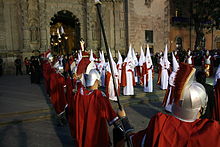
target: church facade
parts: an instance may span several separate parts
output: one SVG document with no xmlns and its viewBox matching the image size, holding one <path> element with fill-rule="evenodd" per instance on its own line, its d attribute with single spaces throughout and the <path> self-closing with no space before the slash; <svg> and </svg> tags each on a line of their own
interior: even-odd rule
<svg viewBox="0 0 220 147">
<path fill-rule="evenodd" d="M 35 49 L 43 52 L 51 48 L 51 35 L 55 32 L 51 31 L 53 21 L 61 12 L 64 17 L 66 12 L 74 18 L 72 22 L 78 25 L 79 27 L 71 32 L 74 33 L 78 32 L 78 34 L 72 36 L 78 39 L 81 38 L 85 39 L 87 49 L 92 49 L 96 51 L 105 49 L 104 41 L 102 36 L 94 0 L 0 0 L 0 56 L 4 62 L 4 72 L 11 73 L 9 72 L 14 72 L 14 61 L 18 56 L 23 58 L 32 56 Z M 170 0 L 101 0 L 102 4 L 102 16 L 109 46 L 114 57 L 119 49 L 123 55 L 126 55 L 129 44 L 132 44 L 136 52 L 140 52 L 141 45 L 145 48 L 147 43 L 150 44 L 151 50 L 153 53 L 163 50 L 165 44 L 169 44 L 174 50 L 175 46 L 175 38 L 179 31 L 180 30 L 172 28 L 170 21 L 171 16 L 170 9 Z M 186 40 L 184 43 L 185 49 L 188 44 Z"/>
</svg>

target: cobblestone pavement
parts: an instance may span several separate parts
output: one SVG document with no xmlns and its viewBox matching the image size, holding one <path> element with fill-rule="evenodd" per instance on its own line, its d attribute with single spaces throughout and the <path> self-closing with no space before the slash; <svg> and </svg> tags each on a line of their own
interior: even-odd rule
<svg viewBox="0 0 220 147">
<path fill-rule="evenodd" d="M 68 126 L 60 126 L 57 120 L 55 113 L 49 100 L 49 97 L 45 94 L 45 90 L 43 84 L 38 85 L 30 84 L 29 76 L 26 75 L 22 76 L 14 76 L 4 76 L 0 77 L 0 146 L 4 147 L 65 147 L 74 146 L 72 138 L 71 138 Z M 146 128 L 151 117 L 158 112 L 162 111 L 161 104 L 165 91 L 160 90 L 155 84 L 153 93 L 143 93 L 143 88 L 138 85 L 135 89 L 135 96 L 120 96 L 121 102 L 125 109 L 131 123 L 135 128 L 136 131 Z M 117 107 L 116 103 L 112 102 L 113 107 L 116 111 Z M 212 79 L 208 79 L 208 83 L 212 83 Z M 109 130 L 112 135 L 112 129 L 110 126 Z"/>
</svg>

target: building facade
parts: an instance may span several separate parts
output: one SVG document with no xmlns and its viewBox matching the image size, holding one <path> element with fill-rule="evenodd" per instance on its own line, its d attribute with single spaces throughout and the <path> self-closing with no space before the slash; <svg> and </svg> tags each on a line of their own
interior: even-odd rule
<svg viewBox="0 0 220 147">
<path fill-rule="evenodd" d="M 82 38 L 85 40 L 87 49 L 92 49 L 96 51 L 105 49 L 96 8 L 94 4 L 94 0 L 0 0 L 0 57 L 3 58 L 4 64 L 4 72 L 9 73 L 14 73 L 14 61 L 19 55 L 23 58 L 32 56 L 34 50 L 39 50 L 42 52 L 51 48 L 51 35 L 54 33 L 51 30 L 53 22 L 60 14 L 65 16 L 65 13 L 70 15 L 75 19 L 71 22 L 78 24 L 79 28 L 74 28 L 72 33 L 78 31 L 78 35 L 73 35 L 72 39 L 77 38 L 77 39 Z M 187 41 L 188 36 L 187 32 L 190 32 L 185 28 L 181 30 L 177 27 L 173 27 L 171 23 L 171 13 L 170 0 L 102 0 L 102 15 L 106 32 L 108 43 L 115 57 L 117 50 L 120 50 L 122 54 L 126 55 L 129 44 L 132 44 L 136 52 L 140 52 L 140 46 L 146 47 L 146 44 L 149 43 L 153 53 L 163 50 L 165 44 L 169 44 L 171 50 L 175 49 L 176 39 L 178 37 L 182 37 L 183 42 L 183 46 L 185 49 L 189 48 L 189 41 Z M 219 41 L 220 37 L 216 34 L 214 36 L 217 41 Z"/>
</svg>

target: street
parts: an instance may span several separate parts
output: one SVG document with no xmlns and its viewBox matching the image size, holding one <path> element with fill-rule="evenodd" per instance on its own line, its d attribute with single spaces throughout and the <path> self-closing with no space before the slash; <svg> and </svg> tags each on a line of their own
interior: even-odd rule
<svg viewBox="0 0 220 147">
<path fill-rule="evenodd" d="M 49 99 L 45 92 L 45 89 L 42 81 L 40 85 L 31 84 L 30 81 L 29 76 L 26 75 L 20 76 L 7 75 L 0 77 L 0 147 L 63 147 L 69 147 L 74 146 L 73 143 L 68 126 L 60 126 L 57 120 L 57 118 Z M 120 96 L 121 103 L 124 107 L 130 122 L 134 127 L 136 131 L 146 128 L 151 117 L 158 112 L 162 110 L 161 105 L 165 92 L 161 90 L 155 84 L 153 93 L 143 93 L 142 87 L 138 86 L 135 89 L 135 96 Z M 114 109 L 117 110 L 117 105 L 114 103 L 112 103 Z M 111 136 L 112 134 L 112 126 L 109 129 Z M 210 84 L 212 79 L 209 79 Z"/>
</svg>

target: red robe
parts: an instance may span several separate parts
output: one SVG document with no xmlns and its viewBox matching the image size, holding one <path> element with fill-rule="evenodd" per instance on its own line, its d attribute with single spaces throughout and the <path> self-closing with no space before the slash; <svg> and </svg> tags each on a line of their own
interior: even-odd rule
<svg viewBox="0 0 220 147">
<path fill-rule="evenodd" d="M 122 87 L 123 87 L 127 86 L 127 82 L 125 81 L 127 80 L 126 77 L 127 79 L 126 74 L 126 67 L 127 63 L 123 63 L 122 66 L 121 79 L 121 83 L 120 83 Z"/>
<path fill-rule="evenodd" d="M 58 115 L 62 113 L 65 109 L 67 105 L 66 96 L 64 90 L 65 81 L 64 77 L 57 73 L 52 73 L 54 74 L 51 74 L 50 84 L 50 88 L 51 94 L 50 92 L 51 99 L 51 103 L 52 103 L 55 110 Z"/>
<path fill-rule="evenodd" d="M 75 139 L 74 132 L 74 126 L 75 122 L 74 124 L 75 121 L 73 117 L 72 118 L 73 114 L 74 102 L 75 90 L 82 88 L 83 91 L 84 88 L 81 82 L 77 82 L 77 80 L 75 79 L 73 79 L 73 85 L 72 87 L 72 82 L 70 78 L 68 77 L 66 81 L 67 89 L 67 95 L 66 93 L 68 106 L 67 109 L 67 118 L 69 125 L 70 130 L 72 137 L 74 137 Z"/>
<path fill-rule="evenodd" d="M 85 57 L 83 57 L 79 63 L 77 67 L 77 75 L 79 75 L 86 72 L 87 66 L 88 66 L 90 62 L 89 58 Z"/>
<path fill-rule="evenodd" d="M 76 140 L 75 145 L 76 143 L 76 147 L 105 147 L 110 146 L 110 138 L 108 134 L 108 128 L 106 122 L 107 121 L 110 125 L 117 119 L 117 115 L 114 110 L 113 110 L 109 101 L 107 97 L 99 90 L 90 91 L 85 89 L 83 90 L 81 87 L 75 95 L 72 102 L 70 110 L 72 113 L 72 119 L 74 120 L 71 128 L 73 129 L 71 131 L 73 136 Z"/>
<path fill-rule="evenodd" d="M 220 121 L 220 79 L 218 79 L 216 84 L 214 88 L 215 92 L 215 103 L 214 101 L 215 104 L 213 112 L 213 119 L 218 120 L 216 121 Z"/>
<path fill-rule="evenodd" d="M 205 119 L 197 119 L 196 121 L 192 122 L 184 122 L 178 119 L 173 116 L 161 113 L 157 113 L 154 117 L 152 117 L 147 128 L 133 135 L 132 138 L 133 147 L 140 147 L 143 142 L 144 146 L 151 147 L 153 146 L 160 147 L 208 147 L 206 146 L 215 147 L 220 146 L 220 124 L 216 121 Z"/>
<path fill-rule="evenodd" d="M 109 97 L 109 88 L 113 88 L 114 89 L 114 87 L 109 87 L 110 84 L 110 80 L 111 80 L 112 74 L 109 71 L 106 71 L 106 74 L 105 74 L 105 86 L 107 87 L 105 88 L 105 92 L 108 98 Z M 118 84 L 118 88 L 117 89 L 118 89 L 118 95 L 120 95 L 120 84 Z M 119 80 L 118 83 L 119 83 Z M 112 81 L 113 82 L 113 80 Z M 117 82 L 117 81 L 116 81 Z M 116 94 L 115 95 L 116 95 Z"/>
<path fill-rule="evenodd" d="M 133 86 L 136 86 L 136 84 L 134 76 L 134 72 L 131 70 L 127 70 L 126 67 L 128 63 L 126 62 L 122 64 L 122 68 L 121 79 L 121 85 L 122 87 L 126 87 L 127 85 L 127 79 L 126 72 L 132 72 L 132 74 Z"/>
</svg>

